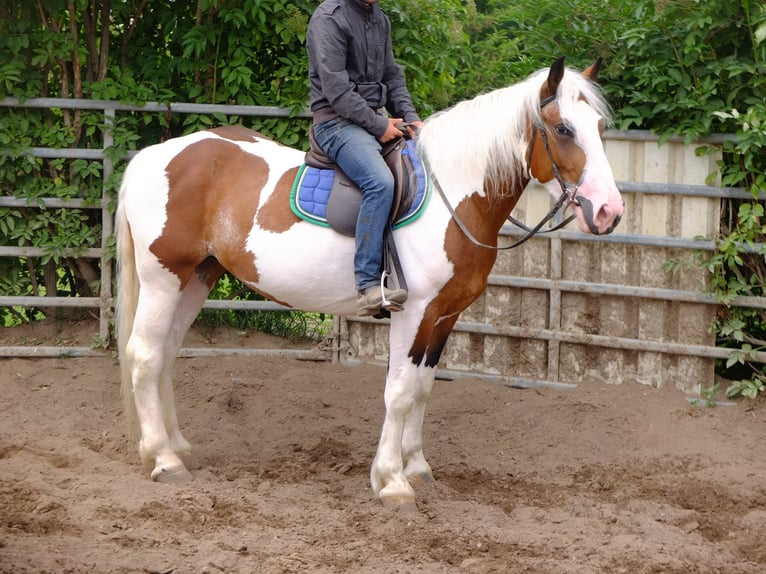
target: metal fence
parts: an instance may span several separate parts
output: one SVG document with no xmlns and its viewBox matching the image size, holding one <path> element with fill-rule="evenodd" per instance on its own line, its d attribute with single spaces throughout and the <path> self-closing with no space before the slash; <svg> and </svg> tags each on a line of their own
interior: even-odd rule
<svg viewBox="0 0 766 574">
<path fill-rule="evenodd" d="M 721 198 L 752 198 L 745 190 L 704 185 L 716 156 L 696 156 L 694 147 L 672 139 L 663 145 L 648 132 L 607 132 L 607 152 L 626 201 L 626 214 L 616 234 L 598 238 L 567 229 L 533 240 L 518 249 L 500 255 L 490 278 L 487 292 L 463 314 L 445 351 L 440 376 L 488 376 L 519 387 L 537 384 L 569 385 L 589 380 L 612 382 L 631 380 L 657 385 L 671 384 L 693 390 L 711 383 L 714 358 L 725 358 L 729 350 L 716 347 L 710 327 L 719 303 L 705 292 L 709 280 L 703 270 L 690 267 L 670 276 L 660 269 L 666 259 L 714 249 Z M 111 130 L 118 112 L 225 114 L 242 116 L 289 117 L 289 110 L 271 107 L 149 103 L 139 106 L 97 100 L 31 99 L 22 102 L 7 97 L 0 105 L 11 107 L 82 109 L 104 111 L 104 140 L 102 149 L 67 149 L 33 148 L 27 152 L 36 157 L 82 158 L 102 161 L 105 182 L 115 169 L 106 151 L 112 144 Z M 64 201 L 52 198 L 41 200 L 46 207 L 69 207 L 101 209 L 103 225 L 102 247 L 77 252 L 78 257 L 100 258 L 101 286 L 99 297 L 0 297 L 0 306 L 81 307 L 99 308 L 99 336 L 106 341 L 110 333 L 112 260 L 107 256 L 106 241 L 113 230 L 106 187 L 100 205 L 85 205 L 82 200 Z M 330 350 L 296 351 L 297 356 L 352 361 L 385 362 L 387 355 L 387 326 L 384 322 L 352 318 L 335 318 Z M 84 347 L 13 347 L 0 347 L 0 356 L 87 356 L 104 352 Z M 529 188 L 514 213 L 527 223 L 538 220 L 550 208 L 547 192 Z M 287 310 L 272 302 L 209 300 L 204 307 L 253 310 Z M 236 353 L 272 353 L 265 349 L 186 349 L 181 350 L 184 356 Z M 32 257 L 44 255 L 40 248 L 0 246 L 0 257 Z M 732 305 L 766 309 L 766 298 L 738 298 Z M 1 197 L 0 207 L 27 206 L 26 199 Z M 519 234 L 507 226 L 501 231 L 501 242 Z M 766 362 L 766 352 L 756 358 Z"/>
<path fill-rule="evenodd" d="M 681 267 L 676 273 L 663 272 L 663 264 L 671 258 L 684 259 L 697 252 L 713 251 L 719 227 L 721 198 L 753 199 L 747 191 L 705 185 L 719 155 L 697 155 L 695 147 L 675 138 L 660 146 L 658 138 L 646 132 L 607 132 L 605 148 L 626 203 L 626 212 L 616 233 L 599 238 L 570 229 L 538 237 L 518 248 L 499 254 L 485 294 L 462 314 L 442 356 L 440 376 L 475 376 L 494 378 L 512 386 L 569 385 L 593 381 L 612 383 L 631 381 L 659 386 L 674 385 L 692 393 L 714 382 L 714 359 L 727 357 L 730 350 L 717 347 L 711 327 L 720 303 L 707 293 L 710 278 L 704 269 L 693 265 Z M 387 330 L 373 321 L 346 317 L 340 326 L 346 361 L 384 362 L 387 355 Z M 527 225 L 533 224 L 549 211 L 552 200 L 546 191 L 533 187 L 525 192 L 513 213 Z M 740 297 L 730 304 L 761 309 L 766 308 L 766 298 Z M 506 225 L 502 231 L 501 244 L 522 233 Z M 756 360 L 766 361 L 766 353 L 760 352 Z M 721 138 L 708 141 L 715 146 Z"/>
<path fill-rule="evenodd" d="M 55 198 L 37 198 L 31 203 L 22 198 L 0 196 L 0 207 L 31 207 L 96 209 L 101 211 L 102 227 L 101 247 L 79 250 L 69 249 L 64 252 L 66 256 L 100 259 L 100 297 L 78 297 L 0 296 L 0 306 L 19 306 L 52 308 L 61 307 L 97 308 L 99 316 L 99 339 L 109 341 L 113 305 L 112 284 L 113 261 L 107 251 L 107 242 L 113 231 L 113 216 L 109 209 L 109 199 L 106 183 L 115 171 L 108 150 L 115 142 L 112 134 L 118 112 L 170 113 L 177 114 L 221 114 L 241 116 L 270 117 L 311 117 L 306 113 L 293 114 L 289 109 L 264 106 L 215 105 L 183 103 L 130 105 L 112 101 L 77 99 L 39 98 L 27 99 L 22 102 L 15 98 L 0 99 L 0 106 L 16 108 L 53 108 L 75 110 L 94 110 L 103 112 L 103 140 L 101 149 L 33 147 L 26 151 L 30 156 L 42 158 L 60 158 L 97 160 L 103 163 L 103 188 L 101 201 L 95 205 L 76 199 L 67 201 Z M 71 356 L 102 356 L 106 351 L 82 346 L 18 346 L 0 346 L 0 356 L 34 357 Z M 184 356 L 216 355 L 225 352 L 232 354 L 242 352 L 280 355 L 311 359 L 331 358 L 327 351 L 319 351 L 254 349 L 250 350 L 235 349 L 185 348 L 180 352 Z M 228 301 L 208 300 L 203 307 L 207 309 L 267 310 L 289 311 L 286 307 L 267 301 Z M 43 248 L 0 246 L 0 257 L 40 257 L 46 254 Z M 125 160 L 136 153 L 126 154 Z"/>
</svg>

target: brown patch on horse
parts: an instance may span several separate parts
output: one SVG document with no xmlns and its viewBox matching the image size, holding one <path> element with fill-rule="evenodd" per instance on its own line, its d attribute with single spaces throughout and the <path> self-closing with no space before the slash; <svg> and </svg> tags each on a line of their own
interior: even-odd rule
<svg viewBox="0 0 766 574">
<path fill-rule="evenodd" d="M 224 274 L 225 270 L 215 257 L 209 256 L 196 267 L 196 272 L 199 279 L 202 282 L 211 290 L 220 277 Z"/>
<path fill-rule="evenodd" d="M 459 315 L 463 311 L 485 291 L 489 274 L 497 257 L 497 251 L 476 245 L 468 239 L 455 222 L 451 219 L 445 236 L 444 245 L 448 260 L 453 264 L 454 274 L 427 307 L 408 355 L 414 364 L 435 367 L 438 363 L 445 344 Z M 499 231 L 505 219 L 503 214 L 510 213 L 520 194 L 518 189 L 502 194 L 506 190 L 496 190 L 488 180 L 485 184 L 485 196 L 473 195 L 463 200 L 455 210 L 458 215 L 477 240 L 488 245 L 496 245 Z"/>
<path fill-rule="evenodd" d="M 541 114 L 546 130 L 549 148 L 561 175 L 565 181 L 575 183 L 579 181 L 587 159 L 585 153 L 573 137 L 559 134 L 555 129 L 547 129 L 547 126 L 556 126 L 562 122 L 559 108 L 555 101 L 542 109 Z M 535 130 L 531 123 L 527 131 L 533 155 L 529 158 L 529 172 L 541 182 L 545 183 L 555 178 L 551 161 L 539 130 Z M 530 140 L 534 135 L 534 141 Z"/>
<path fill-rule="evenodd" d="M 180 278 L 182 291 L 196 270 L 207 268 L 203 263 L 211 255 L 225 268 L 244 281 L 258 282 L 258 272 L 253 255 L 245 250 L 246 238 L 253 224 L 260 194 L 268 179 L 269 167 L 263 159 L 243 151 L 238 145 L 223 140 L 209 138 L 190 145 L 173 158 L 166 168 L 168 183 L 167 219 L 161 235 L 150 245 L 150 251 L 156 255 L 163 266 Z"/>
<path fill-rule="evenodd" d="M 256 142 L 259 138 L 264 139 L 264 135 L 258 132 L 251 130 L 240 125 L 227 125 L 207 130 L 225 139 L 233 141 Z"/>
<path fill-rule="evenodd" d="M 293 212 L 290 206 L 290 197 L 293 185 L 299 169 L 300 168 L 296 167 L 290 169 L 281 176 L 275 187 L 274 191 L 267 201 L 258 212 L 257 217 L 257 223 L 262 229 L 276 233 L 282 233 L 286 231 L 295 224 L 301 221 Z"/>
</svg>

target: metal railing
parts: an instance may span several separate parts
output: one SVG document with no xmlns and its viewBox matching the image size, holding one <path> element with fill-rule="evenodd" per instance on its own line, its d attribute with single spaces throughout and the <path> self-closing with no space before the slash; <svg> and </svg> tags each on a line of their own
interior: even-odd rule
<svg viewBox="0 0 766 574">
<path fill-rule="evenodd" d="M 101 148 L 60 148 L 32 147 L 24 152 L 30 156 L 41 158 L 61 158 L 94 160 L 103 162 L 103 183 L 101 200 L 95 204 L 81 199 L 35 198 L 33 202 L 18 197 L 0 197 L 0 207 L 35 207 L 92 209 L 101 211 L 102 227 L 101 247 L 63 250 L 64 256 L 92 258 L 100 260 L 100 290 L 99 297 L 0 296 L 0 306 L 97 308 L 99 313 L 99 339 L 108 342 L 110 335 L 110 324 L 113 306 L 112 282 L 113 262 L 107 251 L 107 241 L 113 233 L 113 216 L 109 209 L 107 182 L 114 172 L 114 164 L 108 151 L 114 145 L 113 130 L 118 112 L 175 113 L 221 114 L 260 117 L 311 117 L 306 111 L 294 115 L 289 109 L 267 106 L 218 105 L 209 104 L 177 103 L 164 104 L 153 102 L 137 105 L 101 100 L 50 98 L 34 98 L 21 101 L 16 98 L 0 99 L 0 106 L 16 108 L 54 108 L 74 110 L 93 110 L 103 112 L 103 139 Z M 0 346 L 0 356 L 102 356 L 106 351 L 80 346 Z M 268 301 L 218 301 L 208 300 L 203 308 L 250 310 L 291 311 L 287 307 Z M 48 254 L 44 248 L 28 247 L 0 246 L 0 257 L 40 257 Z M 198 349 L 183 349 L 181 355 L 200 356 L 204 354 L 214 354 L 221 351 Z M 316 353 L 301 352 L 293 353 L 303 358 L 318 358 Z M 126 153 L 122 159 L 126 159 L 138 152 Z"/>
<path fill-rule="evenodd" d="M 48 158 L 82 158 L 103 162 L 103 187 L 101 201 L 94 205 L 81 199 L 36 198 L 34 204 L 17 197 L 0 197 L 0 207 L 35 207 L 94 209 L 102 211 L 102 234 L 100 247 L 65 251 L 66 256 L 100 259 L 100 292 L 98 297 L 18 297 L 0 296 L 0 306 L 79 307 L 99 309 L 99 336 L 102 341 L 109 340 L 113 302 L 112 291 L 112 260 L 106 249 L 108 238 L 113 234 L 113 217 L 109 209 L 109 199 L 106 184 L 115 169 L 107 150 L 114 144 L 112 130 L 118 112 L 175 113 L 221 114 L 263 117 L 311 117 L 309 112 L 294 114 L 288 109 L 265 106 L 214 105 L 182 103 L 130 105 L 111 101 L 46 98 L 28 99 L 22 102 L 14 98 L 4 98 L 0 102 L 3 107 L 99 110 L 103 112 L 103 144 L 101 149 L 32 147 L 25 152 L 35 157 Z M 490 285 L 690 302 L 719 305 L 711 295 L 686 291 L 606 284 L 506 276 L 494 274 L 489 277 Z M 699 241 L 681 238 L 620 234 L 597 237 L 563 229 L 548 236 L 549 240 L 592 241 L 707 251 L 715 249 L 715 242 L 711 240 Z M 744 189 L 666 184 L 623 182 L 617 182 L 621 192 L 666 195 L 684 195 L 704 197 L 753 199 Z M 578 337 L 576 341 L 569 335 L 543 329 L 532 332 L 514 327 L 512 336 L 531 336 L 553 341 L 569 341 L 631 349 L 657 351 L 657 345 L 651 341 L 619 341 L 611 337 L 600 339 L 596 336 Z M 103 355 L 104 351 L 83 347 L 14 347 L 0 347 L 0 356 L 80 356 Z M 267 301 L 219 301 L 207 300 L 203 308 L 290 311 L 286 307 Z M 0 246 L 0 257 L 38 257 L 47 254 L 42 248 Z M 726 349 L 695 348 L 685 350 L 671 349 L 666 345 L 665 350 L 702 356 L 725 357 Z M 475 333 L 498 333 L 493 326 L 460 321 L 455 330 Z M 762 309 L 766 307 L 766 297 L 739 297 L 731 301 L 732 305 Z M 655 137 L 643 132 L 607 132 L 606 138 L 646 140 Z M 233 349 L 224 350 L 183 349 L 181 354 L 187 356 L 249 351 Z M 522 232 L 507 226 L 501 230 L 501 235 L 512 237 Z M 338 342 L 342 328 L 336 318 L 333 338 Z M 711 138 L 710 142 L 720 142 L 732 137 L 724 135 Z M 766 362 L 766 352 L 757 354 L 757 360 Z M 751 252 L 762 248 L 761 244 L 747 247 Z"/>
</svg>

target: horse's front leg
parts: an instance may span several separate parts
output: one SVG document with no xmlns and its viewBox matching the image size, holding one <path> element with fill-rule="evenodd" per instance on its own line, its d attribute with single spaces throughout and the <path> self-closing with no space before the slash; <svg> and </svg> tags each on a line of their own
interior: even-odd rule
<svg viewBox="0 0 766 574">
<path fill-rule="evenodd" d="M 415 398 L 413 406 L 409 415 L 406 419 L 402 441 L 402 453 L 404 469 L 404 473 L 410 485 L 430 484 L 434 481 L 430 465 L 426 460 L 423 451 L 423 425 L 426 407 L 432 389 L 435 376 L 435 368 L 422 366 L 417 369 L 418 387 L 418 393 Z"/>
<path fill-rule="evenodd" d="M 433 386 L 436 365 L 457 316 L 436 321 L 429 327 L 423 321 L 410 332 L 417 333 L 410 339 L 412 343 L 408 347 L 401 343 L 406 337 L 407 326 L 405 321 L 392 321 L 390 336 L 392 342 L 385 392 L 386 414 L 376 455 L 371 471 L 371 482 L 373 490 L 385 506 L 409 511 L 416 510 L 415 494 L 410 481 L 432 482 L 431 469 L 423 454 L 422 429 L 426 405 Z"/>
<path fill-rule="evenodd" d="M 407 421 L 414 409 L 417 395 L 417 367 L 411 363 L 403 366 L 394 365 L 393 357 L 390 358 L 384 397 L 386 411 L 376 455 L 371 468 L 371 483 L 373 491 L 379 498 L 385 507 L 416 512 L 415 493 L 405 475 L 403 459 L 403 443 Z"/>
</svg>

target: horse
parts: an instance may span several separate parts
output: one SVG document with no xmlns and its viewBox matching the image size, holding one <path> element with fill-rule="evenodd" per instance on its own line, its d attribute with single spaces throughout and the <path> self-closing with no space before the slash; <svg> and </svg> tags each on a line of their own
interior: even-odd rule
<svg viewBox="0 0 766 574">
<path fill-rule="evenodd" d="M 289 148 L 241 126 L 224 126 L 175 138 L 143 149 L 128 164 L 121 183 L 116 214 L 117 266 L 116 334 L 126 410 L 138 419 L 138 454 L 157 482 L 186 482 L 200 466 L 178 425 L 172 378 L 173 366 L 184 337 L 217 280 L 227 271 L 259 294 L 290 308 L 340 315 L 355 314 L 357 295 L 353 273 L 354 239 L 298 218 L 287 204 L 293 183 L 304 158 L 304 151 Z M 370 472 L 371 491 L 388 508 L 416 512 L 415 484 L 434 481 L 421 445 L 424 414 L 442 350 L 461 312 L 484 291 L 499 248 L 497 235 L 527 184 L 534 179 L 549 189 L 561 209 L 571 209 L 582 233 L 605 234 L 612 231 L 622 215 L 624 205 L 605 154 L 602 137 L 611 112 L 597 83 L 600 60 L 581 72 L 565 66 L 563 57 L 514 85 L 481 94 L 428 117 L 417 136 L 417 149 L 440 198 L 435 193 L 418 219 L 392 231 L 410 294 L 402 311 L 391 314 L 389 359 L 384 393 L 385 415 Z"/>
</svg>

